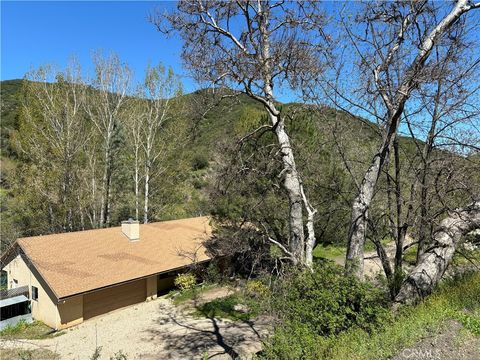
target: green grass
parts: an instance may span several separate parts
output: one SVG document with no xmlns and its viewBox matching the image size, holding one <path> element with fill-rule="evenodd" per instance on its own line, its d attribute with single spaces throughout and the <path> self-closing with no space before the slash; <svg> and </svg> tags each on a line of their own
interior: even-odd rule
<svg viewBox="0 0 480 360">
<path fill-rule="evenodd" d="M 333 245 L 327 245 L 319 244 L 314 248 L 313 252 L 313 256 L 316 258 L 322 258 L 332 260 L 334 260 L 345 256 L 346 252 L 346 248 L 341 246 Z"/>
<path fill-rule="evenodd" d="M 4 329 L 0 331 L 0 337 L 10 339 L 44 339 L 59 336 L 63 334 L 63 332 L 58 332 L 52 329 L 40 321 L 35 321 L 31 323 L 26 323 L 25 321 L 21 321 L 16 324 L 12 326 L 8 326 Z"/>
<path fill-rule="evenodd" d="M 417 245 L 413 245 L 404 252 L 403 257 L 404 262 L 408 264 L 413 266 L 416 264 L 417 250 L 418 246 Z"/>
<path fill-rule="evenodd" d="M 463 266 L 465 265 L 470 267 L 473 266 L 477 268 L 478 269 L 480 269 L 480 251 L 479 249 L 473 250 L 468 250 L 464 248 L 460 248 L 455 254 L 453 258 L 452 263 L 454 266 Z"/>
<path fill-rule="evenodd" d="M 314 248 L 313 255 L 316 258 L 322 258 L 330 260 L 336 260 L 345 258 L 346 253 L 346 246 L 336 245 L 331 244 L 329 245 L 319 244 Z M 376 251 L 375 245 L 370 241 L 365 242 L 365 251 L 367 252 L 372 251 Z M 383 246 L 392 245 L 394 242 L 390 239 L 386 238 L 381 241 Z"/>
<path fill-rule="evenodd" d="M 201 284 L 191 289 L 185 290 L 173 290 L 167 294 L 167 298 L 171 298 L 174 305 L 179 305 L 187 301 L 196 299 L 199 295 L 205 292 L 215 288 L 219 286 L 218 284 Z"/>
<path fill-rule="evenodd" d="M 241 296 L 237 293 L 226 297 L 217 299 L 203 304 L 197 307 L 195 315 L 203 316 L 209 318 L 224 318 L 236 321 L 240 320 L 245 321 L 250 319 L 259 314 L 247 307 L 248 310 L 244 312 L 235 310 L 235 306 L 238 304 L 243 304 L 244 302 Z"/>
<path fill-rule="evenodd" d="M 466 275 L 461 279 L 451 280 L 442 285 L 438 291 L 423 302 L 415 306 L 405 307 L 401 309 L 393 321 L 383 325 L 371 333 L 356 329 L 344 333 L 327 341 L 325 350 L 330 359 L 386 359 L 396 354 L 403 349 L 414 344 L 424 337 L 439 332 L 445 325 L 447 321 L 453 319 L 458 321 L 474 335 L 480 336 L 480 273 Z"/>
</svg>

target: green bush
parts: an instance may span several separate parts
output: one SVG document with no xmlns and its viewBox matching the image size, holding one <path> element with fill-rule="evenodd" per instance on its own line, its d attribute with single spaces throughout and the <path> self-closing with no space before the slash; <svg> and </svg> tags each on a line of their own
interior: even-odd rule
<svg viewBox="0 0 480 360">
<path fill-rule="evenodd" d="M 260 359 L 276 359 L 295 360 L 299 359 L 306 360 L 315 360 L 324 358 L 324 349 L 328 348 L 328 338 L 322 337 L 312 332 L 308 324 L 294 323 L 286 323 L 276 329 L 272 337 L 265 343 L 263 353 Z"/>
<path fill-rule="evenodd" d="M 246 283 L 246 285 L 245 290 L 248 296 L 255 298 L 264 298 L 269 295 L 270 295 L 270 290 L 268 286 L 264 284 L 261 280 L 251 280 Z"/>
<path fill-rule="evenodd" d="M 273 310 L 285 319 L 291 321 L 309 324 L 310 328 L 317 334 L 327 336 L 336 334 L 353 326 L 357 326 L 368 329 L 387 314 L 387 300 L 384 293 L 368 283 L 358 281 L 355 277 L 344 276 L 342 268 L 330 263 L 316 265 L 313 271 L 298 271 L 291 277 L 282 281 L 276 285 L 272 299 Z"/>
<path fill-rule="evenodd" d="M 213 262 L 211 262 L 208 266 L 207 268 L 204 276 L 204 280 L 209 283 L 219 283 L 222 279 L 222 275 L 219 268 L 217 264 Z"/>
<path fill-rule="evenodd" d="M 178 274 L 174 281 L 175 286 L 178 287 L 181 291 L 192 289 L 196 284 L 196 278 L 193 274 L 187 273 L 183 274 Z"/>
<path fill-rule="evenodd" d="M 375 319 L 375 324 L 365 327 L 361 323 L 335 335 L 322 336 L 313 331 L 308 320 L 304 323 L 288 320 L 281 323 L 276 329 L 272 337 L 266 342 L 262 358 L 273 359 L 317 359 L 348 360 L 352 359 L 373 360 L 390 359 L 404 349 L 413 345 L 427 336 L 432 336 L 448 326 L 450 320 L 457 320 L 474 335 L 480 336 L 480 272 L 469 274 L 463 274 L 458 277 L 446 281 L 429 297 L 415 306 L 406 306 L 399 308 L 394 317 L 388 317 L 382 322 L 383 315 Z M 384 308 L 380 305 L 379 310 L 383 312 Z M 380 298 L 379 305 L 384 302 Z"/>
<path fill-rule="evenodd" d="M 274 316 L 280 320 L 280 324 L 276 329 L 274 334 L 267 342 L 265 349 L 266 358 L 307 359 L 318 359 L 325 355 L 322 349 L 327 349 L 326 344 L 338 334 L 351 328 L 358 328 L 369 332 L 390 317 L 386 295 L 368 283 L 361 282 L 352 277 L 344 276 L 343 271 L 340 267 L 330 263 L 316 265 L 313 271 L 297 271 L 291 276 L 278 282 L 274 287 L 270 300 L 270 306 Z"/>
<path fill-rule="evenodd" d="M 207 157 L 205 155 L 201 154 L 196 154 L 193 158 L 191 164 L 193 171 L 200 170 L 207 168 L 209 166 L 209 162 Z"/>
</svg>

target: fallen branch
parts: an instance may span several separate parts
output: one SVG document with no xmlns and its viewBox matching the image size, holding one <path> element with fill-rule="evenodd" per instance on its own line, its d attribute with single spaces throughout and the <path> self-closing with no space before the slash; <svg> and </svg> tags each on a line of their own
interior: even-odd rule
<svg viewBox="0 0 480 360">
<path fill-rule="evenodd" d="M 458 245 L 464 236 L 468 233 L 476 229 L 480 228 L 480 201 L 477 201 L 462 209 L 458 209 L 450 213 L 450 216 L 443 220 L 433 235 L 433 241 L 430 247 L 423 253 L 418 264 L 407 277 L 403 283 L 395 299 L 396 303 L 410 303 L 431 293 L 442 277 L 452 259 Z"/>
</svg>

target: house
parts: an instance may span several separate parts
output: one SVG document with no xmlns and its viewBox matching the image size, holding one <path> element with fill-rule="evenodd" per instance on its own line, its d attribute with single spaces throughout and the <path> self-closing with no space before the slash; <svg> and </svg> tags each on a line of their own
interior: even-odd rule
<svg viewBox="0 0 480 360">
<path fill-rule="evenodd" d="M 118 227 L 23 238 L 18 239 L 1 257 L 2 270 L 7 274 L 8 289 L 27 286 L 32 316 L 55 329 L 59 329 L 78 324 L 88 319 L 119 308 L 156 298 L 159 294 L 171 288 L 176 274 L 183 271 L 193 263 L 204 263 L 210 259 L 201 243 L 212 235 L 208 217 L 198 217 L 186 219 L 144 224 L 131 220 L 124 222 Z"/>
<path fill-rule="evenodd" d="M 30 308 L 29 291 L 28 286 L 24 286 L 6 290 L 4 289 L 0 290 L 0 330 L 13 325 L 20 321 L 23 321 L 28 323 L 32 322 L 32 318 Z"/>
</svg>

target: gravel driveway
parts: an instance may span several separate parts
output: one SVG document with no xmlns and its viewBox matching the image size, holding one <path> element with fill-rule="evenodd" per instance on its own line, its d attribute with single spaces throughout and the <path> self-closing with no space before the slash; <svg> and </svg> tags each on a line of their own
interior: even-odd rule
<svg viewBox="0 0 480 360">
<path fill-rule="evenodd" d="M 2 340 L 1 346 L 7 348 L 17 347 L 21 348 L 34 349 L 39 347 L 56 352 L 64 359 L 86 360 L 90 359 L 97 345 L 102 347 L 100 359 L 108 359 L 120 350 L 126 355 L 128 360 L 137 359 L 201 359 L 205 354 L 216 359 L 229 359 L 233 357 L 250 358 L 252 354 L 261 349 L 261 337 L 266 335 L 268 326 L 266 319 L 258 319 L 252 322 L 236 322 L 218 319 L 196 318 L 189 315 L 183 310 L 176 307 L 167 298 L 160 298 L 153 301 L 143 303 L 113 312 L 87 321 L 77 326 L 64 330 L 64 334 L 59 337 L 43 340 L 8 341 Z"/>
</svg>

